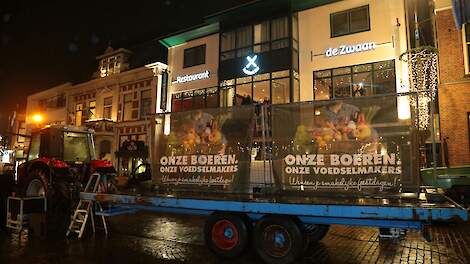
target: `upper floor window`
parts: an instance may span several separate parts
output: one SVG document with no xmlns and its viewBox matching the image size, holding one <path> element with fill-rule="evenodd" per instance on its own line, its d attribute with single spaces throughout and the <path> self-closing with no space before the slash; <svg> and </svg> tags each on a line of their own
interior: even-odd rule
<svg viewBox="0 0 470 264">
<path fill-rule="evenodd" d="M 88 119 L 95 119 L 96 117 L 96 101 L 90 101 L 88 107 L 89 105 L 88 110 Z"/>
<path fill-rule="evenodd" d="M 232 31 L 222 33 L 221 36 L 220 46 L 221 50 L 221 60 L 226 60 L 233 59 L 237 57 L 244 57 L 254 52 L 255 53 L 266 52 L 272 50 L 284 48 L 288 47 L 289 43 L 289 23 L 287 17 L 282 17 L 266 21 L 253 25 L 246 26 L 238 28 Z"/>
<path fill-rule="evenodd" d="M 83 111 L 83 104 L 81 103 L 77 103 L 75 109 L 75 126 L 80 126 L 82 125 Z"/>
<path fill-rule="evenodd" d="M 356 33 L 370 30 L 370 26 L 369 5 L 364 6 L 331 14 L 330 13 L 330 17 L 331 37 L 336 37 Z"/>
<path fill-rule="evenodd" d="M 65 107 L 66 103 L 66 98 L 64 94 L 62 94 L 60 95 L 43 99 L 39 101 L 39 108 L 44 111 L 44 110 L 48 109 L 52 109 Z"/>
<path fill-rule="evenodd" d="M 190 67 L 203 64 L 205 63 L 206 51 L 206 45 L 201 45 L 195 47 L 189 48 L 184 50 L 184 68 Z"/>
<path fill-rule="evenodd" d="M 465 57 L 464 59 L 465 63 L 465 72 L 466 74 L 470 74 L 470 24 L 465 24 L 465 26 L 463 28 L 464 51 Z"/>
<path fill-rule="evenodd" d="M 104 58 L 100 61 L 100 77 L 104 77 L 117 73 L 119 73 L 121 68 L 121 57 L 122 56 L 118 55 L 116 56 L 112 56 Z"/>
<path fill-rule="evenodd" d="M 108 98 L 104 98 L 103 107 L 103 118 L 108 119 L 112 119 L 112 105 L 113 97 L 106 97 Z"/>
<path fill-rule="evenodd" d="M 151 104 L 151 91 L 150 89 L 141 92 L 140 113 L 141 118 L 142 118 L 152 113 Z"/>
<path fill-rule="evenodd" d="M 123 95 L 123 116 L 122 120 L 125 121 L 136 120 L 138 117 L 138 108 L 139 102 L 135 99 L 137 98 L 136 94 L 132 93 L 128 93 Z"/>
</svg>

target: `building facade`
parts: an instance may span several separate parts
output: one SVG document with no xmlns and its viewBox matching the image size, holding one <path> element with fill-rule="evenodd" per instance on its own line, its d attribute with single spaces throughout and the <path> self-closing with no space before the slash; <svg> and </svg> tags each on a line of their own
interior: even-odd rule
<svg viewBox="0 0 470 264">
<path fill-rule="evenodd" d="M 470 133 L 469 129 L 470 123 L 470 78 L 470 24 L 456 25 L 452 5 L 450 0 L 448 1 L 438 1 L 439 6 L 436 6 L 436 33 L 438 41 L 439 57 L 439 100 L 440 118 L 441 138 L 444 143 L 445 141 L 443 154 L 445 163 L 449 166 L 458 166 L 470 164 L 470 143 L 469 145 Z"/>
<path fill-rule="evenodd" d="M 409 36 L 406 15 L 407 10 L 406 1 L 394 1 L 346 0 L 344 1 L 306 1 L 302 4 L 298 1 L 261 1 L 207 17 L 204 25 L 166 37 L 159 41 L 168 48 L 169 81 L 167 93 L 166 109 L 173 112 L 208 107 L 226 107 L 248 103 L 261 103 L 266 102 L 274 104 L 373 95 L 408 91 L 408 71 L 398 57 L 409 48 Z"/>
<path fill-rule="evenodd" d="M 49 125 L 56 125 L 86 127 L 95 130 L 95 146 L 97 158 L 113 161 L 115 165 L 123 174 L 127 174 L 139 164 L 145 162 L 145 157 L 135 162 L 128 158 L 118 155 L 120 149 L 125 142 L 136 141 L 141 141 L 144 145 L 148 144 L 146 119 L 156 113 L 156 98 L 157 90 L 161 83 L 162 74 L 166 71 L 166 65 L 162 63 L 154 63 L 143 66 L 132 68 L 129 63 L 132 52 L 125 49 L 113 49 L 109 46 L 104 54 L 97 57 L 99 67 L 90 81 L 76 84 L 67 83 L 32 95 L 28 97 L 26 115 L 26 126 L 29 131 Z"/>
</svg>

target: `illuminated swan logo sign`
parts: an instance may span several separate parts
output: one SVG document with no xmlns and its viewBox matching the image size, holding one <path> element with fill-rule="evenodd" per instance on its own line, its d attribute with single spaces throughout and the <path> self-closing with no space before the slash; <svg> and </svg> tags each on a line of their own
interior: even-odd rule
<svg viewBox="0 0 470 264">
<path fill-rule="evenodd" d="M 253 75 L 257 73 L 260 69 L 256 62 L 257 58 L 257 55 L 252 56 L 254 57 L 248 56 L 246 58 L 248 62 L 243 69 L 243 72 L 248 75 Z"/>
</svg>

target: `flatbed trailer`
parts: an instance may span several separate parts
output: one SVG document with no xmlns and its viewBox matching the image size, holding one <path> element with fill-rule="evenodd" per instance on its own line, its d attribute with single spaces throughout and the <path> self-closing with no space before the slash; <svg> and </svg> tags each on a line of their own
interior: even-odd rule
<svg viewBox="0 0 470 264">
<path fill-rule="evenodd" d="M 263 260 L 267 263 L 291 263 L 297 259 L 307 244 L 317 242 L 326 235 L 329 225 L 342 225 L 375 227 L 390 230 L 390 236 L 398 237 L 404 229 L 420 230 L 426 240 L 431 240 L 429 226 L 435 222 L 461 222 L 468 221 L 468 211 L 464 208 L 443 196 L 435 202 L 429 202 L 423 194 L 420 198 L 377 199 L 371 198 L 345 199 L 314 197 L 236 195 L 206 194 L 167 195 L 161 194 L 103 194 L 87 192 L 80 193 L 81 199 L 110 203 L 114 205 L 102 212 L 97 212 L 96 215 L 112 216 L 145 211 L 172 213 L 187 215 L 207 216 L 205 234 L 207 246 L 215 253 L 222 257 L 234 257 L 243 252 L 250 240 Z M 298 230 L 303 240 L 296 240 Z M 219 234 L 220 238 L 214 237 L 214 234 Z M 260 234 L 263 239 L 256 239 Z M 238 224 L 243 223 L 244 227 Z"/>
<path fill-rule="evenodd" d="M 468 211 L 435 189 L 422 187 L 419 178 L 419 138 L 422 133 L 415 120 L 420 113 L 409 103 L 404 104 L 411 114 L 408 118 L 400 119 L 398 113 L 398 102 L 417 102 L 417 94 L 393 94 L 385 95 L 278 105 L 245 105 L 228 108 L 207 109 L 163 114 L 151 119 L 148 126 L 149 150 L 152 167 L 152 187 L 137 188 L 134 192 L 107 194 L 82 191 L 80 199 L 115 204 L 107 210 L 95 212 L 103 217 L 135 212 L 141 210 L 207 216 L 204 231 L 207 247 L 221 257 L 233 258 L 239 256 L 251 244 L 263 261 L 270 264 L 294 263 L 309 246 L 323 239 L 331 224 L 379 227 L 382 237 L 398 237 L 404 234 L 403 228 L 421 230 L 426 239 L 430 239 L 429 225 L 436 221 L 449 222 L 468 221 Z"/>
</svg>

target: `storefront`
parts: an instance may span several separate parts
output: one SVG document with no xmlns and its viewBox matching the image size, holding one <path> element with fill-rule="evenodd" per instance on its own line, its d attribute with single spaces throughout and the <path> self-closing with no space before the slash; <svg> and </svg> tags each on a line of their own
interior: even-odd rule
<svg viewBox="0 0 470 264">
<path fill-rule="evenodd" d="M 399 55 L 407 50 L 407 39 L 405 17 L 405 8 L 403 3 L 394 1 L 380 1 L 357 0 L 353 1 L 343 1 L 299 12 L 299 43 L 301 52 L 299 56 L 300 67 L 301 101 L 318 100 L 324 100 L 405 92 L 409 89 L 408 84 L 407 69 L 399 59 Z"/>
<path fill-rule="evenodd" d="M 199 38 L 188 40 L 187 42 L 174 46 L 170 46 L 168 51 L 169 75 L 167 97 L 171 99 L 167 101 L 167 109 L 171 109 L 172 112 L 177 112 L 205 108 L 213 108 L 219 106 L 218 91 L 218 52 L 219 34 L 210 34 Z M 214 29 L 209 29 L 208 33 L 214 31 Z"/>
</svg>

